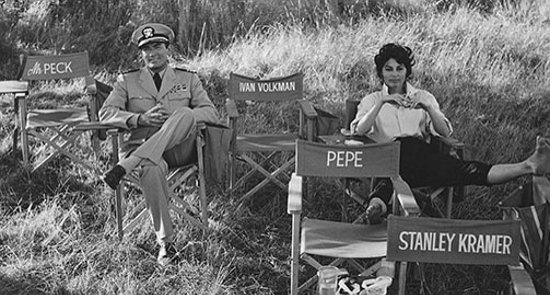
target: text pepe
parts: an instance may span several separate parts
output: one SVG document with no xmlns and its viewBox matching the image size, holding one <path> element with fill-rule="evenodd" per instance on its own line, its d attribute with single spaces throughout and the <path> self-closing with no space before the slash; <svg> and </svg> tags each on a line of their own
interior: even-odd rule
<svg viewBox="0 0 550 295">
<path fill-rule="evenodd" d="M 328 151 L 326 157 L 326 166 L 329 167 L 333 166 L 338 167 L 354 167 L 358 168 L 363 167 L 363 151 Z"/>
</svg>

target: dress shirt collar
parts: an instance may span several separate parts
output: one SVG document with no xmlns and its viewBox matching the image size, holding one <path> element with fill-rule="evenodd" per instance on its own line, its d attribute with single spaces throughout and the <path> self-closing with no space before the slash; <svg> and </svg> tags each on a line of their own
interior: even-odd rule
<svg viewBox="0 0 550 295">
<path fill-rule="evenodd" d="M 161 72 L 160 70 L 159 74 L 162 80 L 163 78 L 164 80 L 164 76 L 168 67 L 169 66 L 165 67 Z M 154 72 L 149 69 L 148 70 L 150 73 L 152 78 L 154 76 L 155 72 Z"/>
</svg>

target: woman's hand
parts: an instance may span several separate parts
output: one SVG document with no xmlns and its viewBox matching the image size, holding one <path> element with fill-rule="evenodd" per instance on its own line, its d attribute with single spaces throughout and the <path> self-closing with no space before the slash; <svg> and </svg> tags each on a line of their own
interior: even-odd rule
<svg viewBox="0 0 550 295">
<path fill-rule="evenodd" d="M 419 92 L 417 92 L 413 94 L 406 97 L 405 98 L 405 103 L 407 107 L 415 109 L 419 109 L 420 108 L 429 111 L 429 110 L 432 106 L 431 102 L 427 96 L 423 95 Z"/>
<path fill-rule="evenodd" d="M 393 93 L 395 94 L 391 94 L 382 96 L 381 100 L 381 104 L 388 103 L 392 104 L 396 104 L 400 106 L 408 107 L 409 103 L 409 101 L 407 97 L 405 95 L 401 94 Z"/>
<path fill-rule="evenodd" d="M 161 127 L 163 124 L 169 117 L 169 113 L 165 110 L 163 106 L 159 104 L 150 109 L 146 112 L 140 115 L 138 119 L 138 126 L 153 127 Z"/>
</svg>

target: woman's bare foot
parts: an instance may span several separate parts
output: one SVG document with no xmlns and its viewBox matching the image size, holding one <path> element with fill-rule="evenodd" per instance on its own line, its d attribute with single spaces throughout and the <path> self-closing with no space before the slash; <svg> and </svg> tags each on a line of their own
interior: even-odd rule
<svg viewBox="0 0 550 295">
<path fill-rule="evenodd" d="M 537 137 L 536 148 L 534 152 L 527 160 L 527 164 L 532 168 L 533 174 L 538 175 L 544 175 L 550 173 L 550 139 L 538 136 Z"/>
</svg>

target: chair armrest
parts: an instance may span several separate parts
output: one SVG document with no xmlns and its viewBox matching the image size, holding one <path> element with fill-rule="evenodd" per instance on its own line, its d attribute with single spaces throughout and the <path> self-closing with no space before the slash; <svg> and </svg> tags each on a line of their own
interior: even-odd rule
<svg viewBox="0 0 550 295">
<path fill-rule="evenodd" d="M 9 93 L 23 93 L 27 94 L 29 85 L 28 81 L 11 80 L 9 81 L 0 81 L 0 94 Z"/>
<path fill-rule="evenodd" d="M 239 115 L 236 105 L 235 101 L 231 99 L 227 99 L 225 104 L 226 110 L 230 119 L 236 118 L 240 116 Z"/>
<path fill-rule="evenodd" d="M 394 201 L 394 212 L 392 213 L 396 214 L 400 213 L 395 210 L 401 209 L 402 215 L 407 216 L 420 216 L 420 208 L 415 199 L 409 185 L 399 176 L 395 178 L 392 178 L 392 181 L 396 195 Z M 395 202 L 399 202 L 397 205 Z"/>
<path fill-rule="evenodd" d="M 458 156 L 461 159 L 464 155 L 465 144 L 456 139 L 452 138 L 445 137 L 432 135 L 431 138 L 431 144 L 437 148 L 437 150 L 443 153 L 448 154 L 454 151 Z"/>
<path fill-rule="evenodd" d="M 317 113 L 314 108 L 312 104 L 308 101 L 303 99 L 302 100 L 298 100 L 298 102 L 302 111 L 304 115 L 307 119 L 312 119 L 317 117 Z"/>
<path fill-rule="evenodd" d="M 85 130 L 83 131 L 90 130 L 115 130 L 117 133 L 118 127 L 103 123 L 99 122 L 83 122 L 78 124 L 78 125 L 74 127 L 74 130 Z"/>
<path fill-rule="evenodd" d="M 86 87 L 85 85 L 86 93 L 90 95 L 94 95 L 97 93 L 97 89 L 96 85 L 95 80 L 94 78 L 90 76 L 86 76 L 85 79 Z"/>
<path fill-rule="evenodd" d="M 513 291 L 514 289 L 514 294 L 523 294 L 527 295 L 532 294 L 537 294 L 535 287 L 530 276 L 525 269 L 521 263 L 519 266 L 515 266 L 509 265 L 508 267 L 510 275 Z"/>
<path fill-rule="evenodd" d="M 287 210 L 288 214 L 301 214 L 302 206 L 302 177 L 297 175 L 293 173 L 289 182 L 289 188 L 288 199 Z"/>
<path fill-rule="evenodd" d="M 203 130 L 207 128 L 207 124 L 204 122 L 199 122 L 196 124 L 197 130 Z"/>
</svg>

